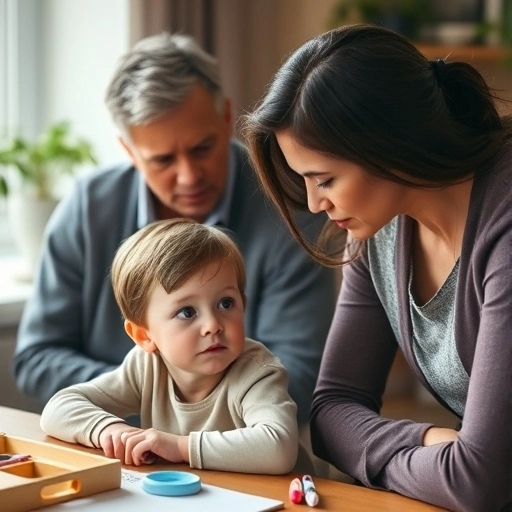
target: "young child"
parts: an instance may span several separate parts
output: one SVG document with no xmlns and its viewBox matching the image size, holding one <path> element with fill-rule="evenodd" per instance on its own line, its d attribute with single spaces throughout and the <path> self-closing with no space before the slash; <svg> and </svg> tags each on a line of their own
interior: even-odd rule
<svg viewBox="0 0 512 512">
<path fill-rule="evenodd" d="M 68 387 L 58 392 L 49 400 L 42 414 L 41 427 L 48 434 L 63 440 L 103 449 L 106 456 L 120 459 L 124 464 L 136 466 L 153 461 L 157 456 L 171 462 L 186 462 L 193 468 L 272 474 L 287 473 L 295 467 L 298 451 L 298 431 L 295 405 L 287 391 L 288 382 L 286 369 L 261 343 L 245 338 L 244 329 L 245 289 L 245 269 L 243 259 L 235 243 L 221 230 L 184 219 L 175 219 L 151 224 L 132 235 L 119 248 L 112 265 L 112 282 L 115 296 L 123 314 L 126 331 L 136 344 L 116 370 L 99 376 L 88 382 Z M 128 425 L 123 418 L 140 413 L 141 429 Z"/>
</svg>

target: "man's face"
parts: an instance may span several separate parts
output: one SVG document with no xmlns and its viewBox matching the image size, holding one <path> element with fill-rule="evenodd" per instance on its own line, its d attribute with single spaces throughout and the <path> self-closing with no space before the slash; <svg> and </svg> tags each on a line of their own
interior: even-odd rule
<svg viewBox="0 0 512 512">
<path fill-rule="evenodd" d="M 200 222 L 205 220 L 220 198 L 226 185 L 228 170 L 229 142 L 232 130 L 230 105 L 227 100 L 222 113 L 217 112 L 213 96 L 202 85 L 197 85 L 183 103 L 176 109 L 147 125 L 129 127 L 130 141 L 121 140 L 133 164 L 142 174 L 148 186 L 157 200 L 156 210 L 158 218 L 188 217 Z"/>
</svg>

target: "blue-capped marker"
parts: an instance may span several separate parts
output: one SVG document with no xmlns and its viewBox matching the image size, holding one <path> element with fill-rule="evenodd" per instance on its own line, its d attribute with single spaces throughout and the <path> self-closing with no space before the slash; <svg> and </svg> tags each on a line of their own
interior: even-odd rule
<svg viewBox="0 0 512 512">
<path fill-rule="evenodd" d="M 179 471 L 158 471 L 147 474 L 142 481 L 142 486 L 143 490 L 151 494 L 167 496 L 184 496 L 198 493 L 202 489 L 200 477 L 192 473 Z"/>
<path fill-rule="evenodd" d="M 319 501 L 319 497 L 318 495 L 312 479 L 310 475 L 304 475 L 302 479 L 303 488 L 304 496 L 306 502 L 308 506 L 313 507 L 317 505 Z"/>
</svg>

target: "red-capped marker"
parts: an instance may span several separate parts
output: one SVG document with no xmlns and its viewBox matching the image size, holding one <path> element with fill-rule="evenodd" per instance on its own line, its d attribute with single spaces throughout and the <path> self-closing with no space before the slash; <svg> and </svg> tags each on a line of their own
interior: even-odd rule
<svg viewBox="0 0 512 512">
<path fill-rule="evenodd" d="M 303 496 L 302 484 L 299 478 L 294 478 L 290 484 L 289 493 L 289 498 L 292 503 L 297 504 L 301 503 Z"/>
</svg>

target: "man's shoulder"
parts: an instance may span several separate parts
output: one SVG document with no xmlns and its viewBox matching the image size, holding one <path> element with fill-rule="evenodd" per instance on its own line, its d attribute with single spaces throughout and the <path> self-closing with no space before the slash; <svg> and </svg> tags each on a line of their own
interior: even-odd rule
<svg viewBox="0 0 512 512">
<path fill-rule="evenodd" d="M 75 191 L 79 196 L 82 204 L 95 204 L 100 203 L 105 207 L 109 204 L 113 206 L 118 203 L 126 204 L 128 198 L 134 196 L 138 187 L 138 171 L 129 163 L 121 163 L 115 165 L 100 167 L 88 173 L 83 175 L 77 179 Z M 72 195 L 69 199 L 74 200 Z"/>
<path fill-rule="evenodd" d="M 64 224 L 71 225 L 78 223 L 102 237 L 105 229 L 113 229 L 113 226 L 122 226 L 131 225 L 136 207 L 138 184 L 138 171 L 127 163 L 105 167 L 100 167 L 81 176 L 76 180 L 73 187 L 60 203 L 53 218 L 52 224 L 56 230 L 60 230 Z"/>
<path fill-rule="evenodd" d="M 104 185 L 117 183 L 127 179 L 131 180 L 135 177 L 137 172 L 131 163 L 127 162 L 120 162 L 120 163 L 99 167 L 79 177 L 77 181 L 83 186 L 97 186 L 100 184 Z"/>
<path fill-rule="evenodd" d="M 234 137 L 230 139 L 230 150 L 237 163 L 239 158 L 241 162 L 245 162 L 249 160 L 249 155 L 247 147 L 238 138 Z"/>
</svg>

